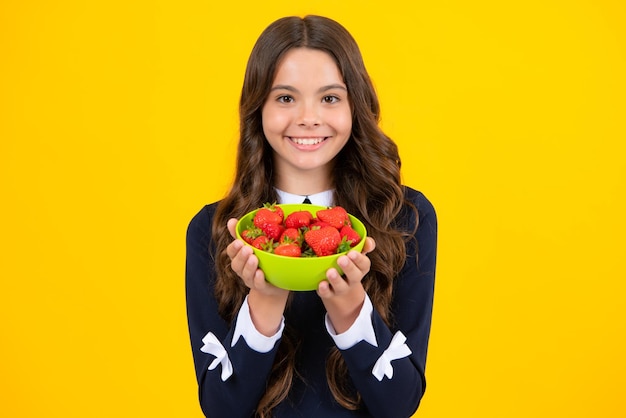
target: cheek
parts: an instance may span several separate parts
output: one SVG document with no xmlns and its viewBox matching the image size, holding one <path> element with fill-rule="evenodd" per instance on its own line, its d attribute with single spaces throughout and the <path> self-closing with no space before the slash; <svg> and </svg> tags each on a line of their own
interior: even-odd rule
<svg viewBox="0 0 626 418">
<path fill-rule="evenodd" d="M 286 112 L 278 112 L 270 110 L 264 110 L 262 113 L 262 123 L 263 129 L 266 133 L 271 132 L 279 132 L 285 129 L 289 123 L 289 119 L 285 113 Z"/>
<path fill-rule="evenodd" d="M 269 124 L 270 116 L 271 118 L 270 112 L 266 111 L 265 108 L 262 111 L 261 116 L 262 128 L 264 132 L 267 132 L 267 129 Z"/>
<path fill-rule="evenodd" d="M 345 133 L 350 133 L 352 129 L 352 116 L 350 112 L 344 112 L 336 116 L 335 123 L 336 129 L 337 129 Z"/>
</svg>

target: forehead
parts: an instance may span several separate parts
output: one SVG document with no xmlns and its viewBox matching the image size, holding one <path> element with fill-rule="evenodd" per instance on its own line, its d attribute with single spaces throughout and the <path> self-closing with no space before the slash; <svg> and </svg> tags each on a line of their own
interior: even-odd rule
<svg viewBox="0 0 626 418">
<path fill-rule="evenodd" d="M 286 53 L 278 64 L 274 78 L 273 84 L 285 84 L 292 85 L 305 83 L 308 84 L 344 84 L 343 78 L 338 66 L 332 56 L 326 52 L 320 50 L 308 48 L 293 48 Z"/>
</svg>

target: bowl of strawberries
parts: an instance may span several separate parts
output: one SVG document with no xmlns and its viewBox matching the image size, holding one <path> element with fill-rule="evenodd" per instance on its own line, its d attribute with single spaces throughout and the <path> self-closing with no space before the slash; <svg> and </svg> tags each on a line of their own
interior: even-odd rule
<svg viewBox="0 0 626 418">
<path fill-rule="evenodd" d="M 337 263 L 337 258 L 351 250 L 362 251 L 366 236 L 366 229 L 363 223 L 340 206 L 329 207 L 306 204 L 272 204 L 266 203 L 263 207 L 253 210 L 238 220 L 236 231 L 237 237 L 252 247 L 267 281 L 280 288 L 295 291 L 303 291 L 316 290 L 320 282 L 326 279 L 326 272 L 331 266 L 343 274 Z"/>
</svg>

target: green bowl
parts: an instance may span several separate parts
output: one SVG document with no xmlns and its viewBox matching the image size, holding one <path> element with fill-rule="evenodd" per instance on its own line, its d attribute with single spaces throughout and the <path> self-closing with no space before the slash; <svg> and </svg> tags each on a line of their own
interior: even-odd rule
<svg viewBox="0 0 626 418">
<path fill-rule="evenodd" d="M 336 261 L 339 256 L 346 254 L 346 252 L 320 257 L 304 257 L 296 258 L 273 254 L 250 246 L 259 260 L 259 267 L 264 273 L 266 280 L 276 286 L 285 289 L 295 291 L 305 291 L 316 290 L 320 282 L 326 279 L 326 273 L 329 268 L 333 267 L 343 274 Z M 293 212 L 305 210 L 310 212 L 314 217 L 318 210 L 327 209 L 327 207 L 308 204 L 281 204 L 285 217 Z M 362 237 L 361 241 L 351 250 L 362 251 L 365 241 L 366 229 L 363 223 L 354 216 L 349 215 L 353 229 Z M 251 224 L 257 209 L 243 216 L 238 222 L 236 229 L 237 238 L 242 239 L 240 234 Z"/>
</svg>

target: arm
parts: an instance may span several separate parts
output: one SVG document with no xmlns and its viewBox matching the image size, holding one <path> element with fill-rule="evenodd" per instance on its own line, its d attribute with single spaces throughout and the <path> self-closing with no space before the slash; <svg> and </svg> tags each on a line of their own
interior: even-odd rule
<svg viewBox="0 0 626 418">
<path fill-rule="evenodd" d="M 231 260 L 231 266 L 249 289 L 248 301 L 250 309 L 250 316 L 255 328 L 263 335 L 268 336 L 275 334 L 281 323 L 288 297 L 289 291 L 275 287 L 265 280 L 263 271 L 258 268 L 258 259 L 249 246 L 245 246 L 243 241 L 236 239 L 227 247 L 227 252 Z M 236 238 L 235 232 L 237 220 L 233 218 L 228 221 L 227 226 L 232 237 Z"/>
<path fill-rule="evenodd" d="M 236 338 L 236 343 L 232 346 L 236 323 L 229 326 L 218 314 L 218 306 L 214 296 L 215 271 L 212 257 L 209 253 L 209 245 L 211 241 L 211 223 L 215 206 L 208 206 L 195 216 L 189 226 L 187 233 L 186 276 L 186 294 L 188 322 L 195 368 L 199 389 L 200 404 L 206 416 L 251 417 L 265 389 L 266 381 L 273 363 L 278 344 L 274 344 L 270 351 L 264 353 L 256 351 L 249 346 L 244 333 L 244 338 Z M 216 356 L 200 351 L 204 344 L 202 340 L 209 332 L 213 333 L 226 351 L 233 368 L 233 374 L 224 381 L 221 377 L 222 365 L 218 366 L 212 370 L 207 370 Z"/>
<path fill-rule="evenodd" d="M 424 373 L 431 320 L 434 287 L 437 235 L 437 222 L 434 208 L 423 195 L 413 191 L 409 197 L 416 204 L 419 214 L 419 227 L 416 233 L 417 244 L 413 241 L 407 243 L 407 260 L 403 269 L 395 281 L 393 305 L 395 324 L 393 331 L 386 326 L 379 314 L 374 310 L 371 317 L 377 345 L 373 345 L 365 341 L 361 341 L 349 348 L 341 350 L 354 383 L 369 411 L 375 417 L 410 417 L 417 408 L 425 390 L 425 377 Z M 412 352 L 409 356 L 392 361 L 393 374 L 391 378 L 384 376 L 380 382 L 372 373 L 373 366 L 390 344 L 397 331 L 401 331 L 407 339 L 406 344 Z"/>
</svg>

